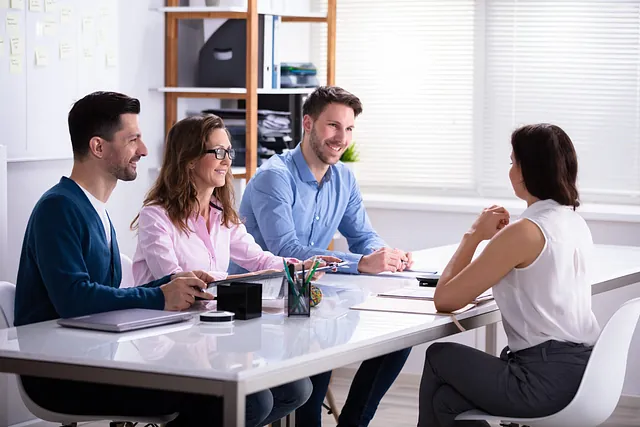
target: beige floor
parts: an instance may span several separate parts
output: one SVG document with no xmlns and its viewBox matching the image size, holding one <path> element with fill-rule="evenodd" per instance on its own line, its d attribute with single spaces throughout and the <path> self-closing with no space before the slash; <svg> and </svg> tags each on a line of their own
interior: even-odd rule
<svg viewBox="0 0 640 427">
<path fill-rule="evenodd" d="M 370 427 L 415 427 L 417 420 L 417 403 L 419 377 L 409 376 L 401 376 L 385 396 L 380 405 Z M 640 398 L 635 398 L 624 396 L 620 400 L 619 404 L 611 418 L 601 426 L 606 427 L 632 427 L 640 426 Z M 350 370 L 337 370 L 334 375 L 331 387 L 339 407 L 344 403 L 350 384 Z M 332 427 L 336 425 L 332 415 L 324 414 L 323 419 L 323 427 Z M 87 427 L 109 427 L 108 421 L 83 425 Z M 44 423 L 31 425 L 37 427 L 52 427 L 56 424 Z"/>
</svg>

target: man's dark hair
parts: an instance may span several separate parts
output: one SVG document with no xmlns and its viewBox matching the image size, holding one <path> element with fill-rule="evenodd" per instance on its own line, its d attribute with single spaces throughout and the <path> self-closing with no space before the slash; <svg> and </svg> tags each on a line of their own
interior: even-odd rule
<svg viewBox="0 0 640 427">
<path fill-rule="evenodd" d="M 525 187 L 530 194 L 541 200 L 552 199 L 562 205 L 571 206 L 575 209 L 580 205 L 576 182 L 578 169 L 577 156 L 572 142 L 568 135 L 558 126 L 549 124 L 535 124 L 522 127 L 513 132 L 511 142 L 515 161 L 520 167 Z"/>
<path fill-rule="evenodd" d="M 68 114 L 68 123 L 74 158 L 79 159 L 85 157 L 89 150 L 89 141 L 94 137 L 100 137 L 110 142 L 113 138 L 115 133 L 121 129 L 120 115 L 125 114 L 140 114 L 139 100 L 120 93 L 99 91 L 89 94 L 75 103 Z"/>
<path fill-rule="evenodd" d="M 362 113 L 362 105 L 358 97 L 339 87 L 335 86 L 320 86 L 308 96 L 303 105 L 303 115 L 310 115 L 315 121 L 328 105 L 333 103 L 345 105 L 353 109 L 355 118 Z"/>
</svg>

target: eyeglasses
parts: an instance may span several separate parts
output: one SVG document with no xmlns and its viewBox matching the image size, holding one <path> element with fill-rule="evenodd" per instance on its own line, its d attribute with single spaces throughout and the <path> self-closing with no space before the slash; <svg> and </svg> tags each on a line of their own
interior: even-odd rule
<svg viewBox="0 0 640 427">
<path fill-rule="evenodd" d="M 236 156 L 236 151 L 232 148 L 227 149 L 221 148 L 217 148 L 215 149 L 209 149 L 204 152 L 206 153 L 210 153 L 215 154 L 216 159 L 221 160 L 225 159 L 225 154 L 228 154 L 228 156 L 230 160 L 234 160 Z"/>
</svg>

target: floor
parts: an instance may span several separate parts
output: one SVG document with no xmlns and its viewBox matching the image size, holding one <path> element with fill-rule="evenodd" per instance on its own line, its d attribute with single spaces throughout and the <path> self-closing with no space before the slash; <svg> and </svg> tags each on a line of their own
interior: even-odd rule
<svg viewBox="0 0 640 427">
<path fill-rule="evenodd" d="M 406 375 L 399 378 L 386 395 L 379 407 L 370 427 L 415 427 L 417 420 L 417 402 L 419 377 Z M 620 401 L 613 415 L 602 427 L 635 427 L 640 425 L 640 398 L 623 396 Z M 338 406 L 341 407 L 346 397 L 350 383 L 350 370 L 336 370 L 334 374 L 331 387 Z M 323 427 L 334 427 L 336 423 L 332 415 L 324 414 L 323 419 Z M 96 422 L 82 425 L 86 427 L 109 427 L 109 422 Z M 32 427 L 53 427 L 57 424 L 43 423 L 31 424 Z"/>
</svg>

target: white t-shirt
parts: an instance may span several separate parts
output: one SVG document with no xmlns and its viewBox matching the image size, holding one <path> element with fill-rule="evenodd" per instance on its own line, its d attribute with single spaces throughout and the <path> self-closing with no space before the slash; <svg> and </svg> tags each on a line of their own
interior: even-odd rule
<svg viewBox="0 0 640 427">
<path fill-rule="evenodd" d="M 533 204 L 525 210 L 521 217 L 529 220 L 538 226 L 544 235 L 545 244 L 537 259 L 529 267 L 512 269 L 493 289 L 493 294 L 501 312 L 510 350 L 515 352 L 552 340 L 593 345 L 600 334 L 600 328 L 591 307 L 591 284 L 588 273 L 592 259 L 593 244 L 591 233 L 584 219 L 570 208 L 559 204 L 552 200 L 542 200 Z"/>
<path fill-rule="evenodd" d="M 106 207 L 106 203 L 99 200 L 79 184 L 78 185 L 86 195 L 89 200 L 98 214 L 103 224 L 104 229 L 108 246 L 111 247 L 111 225 L 107 214 Z"/>
</svg>

